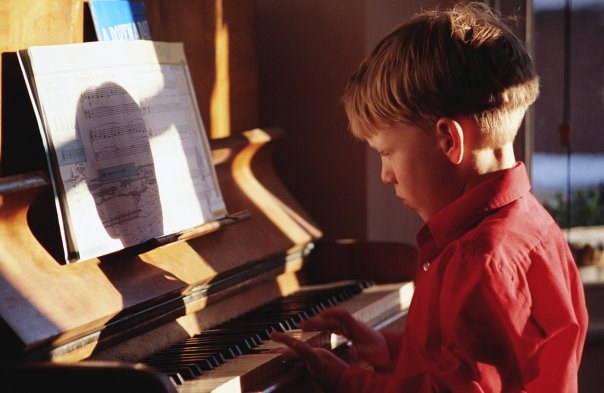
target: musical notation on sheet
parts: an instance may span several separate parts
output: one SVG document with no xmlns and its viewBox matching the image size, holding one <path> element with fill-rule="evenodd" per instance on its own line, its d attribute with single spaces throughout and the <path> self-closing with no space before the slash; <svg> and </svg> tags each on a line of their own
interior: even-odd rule
<svg viewBox="0 0 604 393">
<path fill-rule="evenodd" d="M 115 55 L 108 42 L 97 46 L 92 59 L 76 68 L 63 68 L 56 64 L 47 67 L 42 61 L 59 62 L 54 58 L 49 58 L 50 53 L 40 51 L 37 61 L 32 61 L 39 102 L 42 109 L 50 150 L 54 151 L 59 172 L 59 186 L 67 214 L 64 218 L 71 234 L 72 247 L 78 250 L 79 258 L 105 254 L 163 235 L 180 231 L 224 216 L 226 211 L 214 172 L 203 125 L 199 114 L 183 54 L 180 62 L 134 61 L 126 59 L 122 62 L 111 59 L 108 64 L 103 60 Z M 64 57 L 79 55 L 75 45 L 64 48 L 57 46 Z M 140 45 L 139 41 L 120 45 Z"/>
</svg>

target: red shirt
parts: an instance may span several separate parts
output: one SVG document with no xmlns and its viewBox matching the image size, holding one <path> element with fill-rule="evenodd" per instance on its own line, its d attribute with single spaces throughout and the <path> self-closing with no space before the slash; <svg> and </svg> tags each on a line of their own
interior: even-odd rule
<svg viewBox="0 0 604 393">
<path fill-rule="evenodd" d="M 382 373 L 356 367 L 346 369 L 339 380 L 338 391 L 343 393 L 366 392 L 577 392 L 577 377 L 587 326 L 587 317 L 582 282 L 564 236 L 556 223 L 529 191 L 530 186 L 524 165 L 520 162 L 513 168 L 499 173 L 471 189 L 428 221 L 417 234 L 420 260 L 416 286 L 403 335 L 386 334 L 391 350 L 392 371 Z"/>
</svg>

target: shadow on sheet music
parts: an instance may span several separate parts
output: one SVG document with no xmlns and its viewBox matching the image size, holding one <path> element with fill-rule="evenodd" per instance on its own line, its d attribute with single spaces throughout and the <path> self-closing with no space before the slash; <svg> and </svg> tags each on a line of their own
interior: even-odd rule
<svg viewBox="0 0 604 393">
<path fill-rule="evenodd" d="M 91 248 L 102 247 L 103 243 L 120 242 L 119 249 L 140 243 L 140 239 L 153 239 L 164 233 L 164 222 L 162 205 L 154 157 L 150 142 L 152 137 L 160 137 L 165 130 L 154 130 L 145 123 L 143 109 L 123 87 L 113 82 L 105 82 L 100 85 L 87 88 L 80 96 L 76 112 L 75 127 L 80 137 L 57 149 L 57 155 L 62 172 L 68 169 L 70 174 L 63 174 L 63 183 L 69 204 L 78 205 L 79 198 L 70 197 L 70 193 L 80 193 L 79 189 L 84 187 L 80 197 L 85 198 L 91 195 L 97 214 L 89 217 L 84 202 L 81 209 L 68 209 L 79 217 L 68 217 L 72 222 L 79 219 L 82 224 L 80 228 L 73 228 L 78 233 L 84 233 L 93 222 L 101 224 L 99 233 L 94 235 L 82 235 L 81 239 L 85 242 L 92 240 Z M 107 235 L 106 239 L 95 241 L 91 239 Z M 177 149 L 178 145 L 168 148 Z"/>
</svg>

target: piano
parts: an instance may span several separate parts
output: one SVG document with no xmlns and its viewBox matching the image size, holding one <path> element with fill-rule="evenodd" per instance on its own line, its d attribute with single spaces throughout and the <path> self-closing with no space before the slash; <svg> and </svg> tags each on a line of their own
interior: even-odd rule
<svg viewBox="0 0 604 393">
<path fill-rule="evenodd" d="M 60 238 L 52 190 L 46 170 L 28 171 L 0 177 L 0 362 L 6 391 L 25 392 L 45 391 L 170 392 L 274 392 L 317 391 L 301 366 L 282 361 L 283 347 L 267 337 L 274 328 L 329 348 L 345 358 L 346 340 L 319 332 L 302 332 L 296 328 L 297 322 L 331 305 L 344 307 L 377 328 L 401 328 L 412 292 L 417 253 L 412 245 L 328 240 L 275 174 L 270 155 L 283 133 L 277 128 L 251 130 L 230 137 L 210 140 L 212 155 L 222 193 L 231 215 L 192 237 L 161 244 L 147 244 L 102 257 L 70 264 L 60 262 Z"/>
</svg>

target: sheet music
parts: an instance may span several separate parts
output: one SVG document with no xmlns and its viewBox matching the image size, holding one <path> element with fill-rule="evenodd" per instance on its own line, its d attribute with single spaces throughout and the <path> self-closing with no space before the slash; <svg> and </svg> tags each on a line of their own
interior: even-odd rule
<svg viewBox="0 0 604 393">
<path fill-rule="evenodd" d="M 63 46 L 29 48 L 36 88 L 50 152 L 56 161 L 58 195 L 62 197 L 63 211 L 71 252 L 79 253 L 80 259 L 106 254 L 163 235 L 178 232 L 224 216 L 226 211 L 212 163 L 206 135 L 197 106 L 181 45 L 161 43 L 162 48 L 156 50 L 158 43 L 133 41 L 119 44 L 111 42 L 79 44 Z"/>
</svg>

